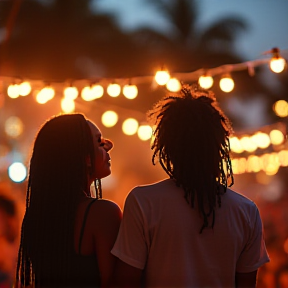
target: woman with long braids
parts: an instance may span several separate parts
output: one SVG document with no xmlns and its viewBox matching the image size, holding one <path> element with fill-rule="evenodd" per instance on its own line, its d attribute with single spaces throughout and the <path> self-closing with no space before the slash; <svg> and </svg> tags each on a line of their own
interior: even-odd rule
<svg viewBox="0 0 288 288">
<path fill-rule="evenodd" d="M 40 129 L 35 140 L 30 165 L 26 203 L 26 211 L 23 219 L 16 277 L 15 287 L 104 287 L 108 285 L 115 263 L 116 259 L 110 252 L 116 237 L 122 216 L 122 213 L 118 205 L 111 201 L 102 199 L 101 184 L 101 179 L 109 175 L 111 171 L 109 151 L 114 147 L 111 141 L 103 138 L 99 129 L 81 113 L 53 116 Z M 90 185 L 95 182 L 96 195 L 90 191 Z"/>
<path fill-rule="evenodd" d="M 262 223 L 257 206 L 248 198 L 227 188 L 234 184 L 230 156 L 229 136 L 232 130 L 229 120 L 220 109 L 211 91 L 203 90 L 197 85 L 190 86 L 184 85 L 181 92 L 167 96 L 160 100 L 148 114 L 155 128 L 152 146 L 153 153 L 152 162 L 155 166 L 156 159 L 170 178 L 155 183 L 136 187 L 127 196 L 124 207 L 123 217 L 118 236 L 112 252 L 118 259 L 115 271 L 115 286 L 120 287 L 192 287 L 220 287 L 224 288 L 239 287 L 255 287 L 257 271 L 260 266 L 269 261 L 263 238 Z"/>
</svg>

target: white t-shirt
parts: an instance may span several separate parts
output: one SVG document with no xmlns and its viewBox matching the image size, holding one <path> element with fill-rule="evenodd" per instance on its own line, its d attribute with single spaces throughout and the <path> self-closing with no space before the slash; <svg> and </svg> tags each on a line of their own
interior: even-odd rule
<svg viewBox="0 0 288 288">
<path fill-rule="evenodd" d="M 228 189 L 226 193 L 221 197 L 222 201 L 221 207 L 215 209 L 215 221 L 214 228 L 206 228 L 199 234 L 203 221 L 196 209 L 191 208 L 184 197 L 184 191 L 176 185 L 173 180 L 167 179 L 154 184 L 136 187 L 130 192 L 125 202 L 123 217 L 117 240 L 111 252 L 124 262 L 134 267 L 145 270 L 145 286 L 151 287 L 235 287 L 235 272 L 251 272 L 257 270 L 260 266 L 269 261 L 263 237 L 262 223 L 257 206 L 252 201 L 240 194 Z"/>
</svg>

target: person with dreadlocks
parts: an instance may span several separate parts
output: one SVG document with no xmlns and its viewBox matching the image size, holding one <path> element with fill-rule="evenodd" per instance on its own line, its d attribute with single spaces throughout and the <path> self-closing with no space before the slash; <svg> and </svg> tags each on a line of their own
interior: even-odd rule
<svg viewBox="0 0 288 288">
<path fill-rule="evenodd" d="M 111 141 L 103 138 L 97 126 L 80 113 L 56 115 L 51 118 L 40 128 L 35 140 L 30 165 L 26 203 L 26 211 L 22 223 L 21 238 L 15 284 L 15 288 L 22 287 L 105 287 L 109 283 L 116 259 L 110 252 L 116 238 L 122 216 L 122 212 L 118 205 L 112 201 L 102 199 L 101 179 L 111 174 L 111 169 L 109 152 L 113 146 Z M 90 186 L 93 182 L 96 190 L 95 196 Z"/>
<path fill-rule="evenodd" d="M 257 270 L 260 266 L 269 261 L 263 238 L 262 223 L 257 206 L 249 199 L 226 187 L 233 185 L 233 176 L 230 157 L 229 136 L 232 132 L 231 123 L 220 109 L 212 91 L 203 90 L 198 86 L 183 85 L 181 92 L 164 97 L 147 113 L 155 128 L 152 146 L 153 154 L 152 162 L 155 166 L 157 158 L 169 178 L 152 184 L 134 187 L 126 198 L 118 237 L 111 252 L 118 257 L 114 278 L 115 287 L 209 287 L 255 287 Z"/>
</svg>

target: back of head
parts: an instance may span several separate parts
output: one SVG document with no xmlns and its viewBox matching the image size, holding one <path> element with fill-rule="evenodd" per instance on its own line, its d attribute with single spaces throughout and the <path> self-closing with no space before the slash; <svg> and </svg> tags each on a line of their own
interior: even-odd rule
<svg viewBox="0 0 288 288">
<path fill-rule="evenodd" d="M 23 281 L 24 274 L 34 277 L 34 273 L 52 279 L 63 279 L 68 275 L 69 265 L 69 257 L 73 248 L 74 238 L 74 221 L 77 204 L 87 187 L 88 179 L 87 157 L 94 159 L 94 152 L 92 136 L 85 116 L 77 113 L 56 116 L 48 120 L 40 129 L 35 140 L 31 158 L 26 203 L 26 211 L 22 226 L 20 247 L 17 270 Z M 32 283 L 32 278 L 29 278 L 28 283 Z M 32 266 L 28 263 L 32 259 Z"/>
<path fill-rule="evenodd" d="M 220 109 L 211 91 L 203 90 L 198 85 L 192 86 L 184 85 L 182 90 L 178 93 L 166 96 L 155 105 L 153 109 L 148 112 L 148 116 L 156 126 L 154 133 L 155 138 L 152 147 L 154 153 L 152 161 L 154 165 L 157 158 L 168 175 L 175 180 L 178 185 L 183 187 L 187 201 L 193 206 L 196 201 L 197 206 L 204 219 L 204 227 L 208 226 L 207 218 L 214 210 L 217 200 L 220 207 L 221 204 L 221 186 L 226 189 L 229 178 L 233 181 L 233 177 L 230 158 L 229 154 L 230 150 L 229 139 L 228 137 L 232 130 L 229 120 Z"/>
</svg>

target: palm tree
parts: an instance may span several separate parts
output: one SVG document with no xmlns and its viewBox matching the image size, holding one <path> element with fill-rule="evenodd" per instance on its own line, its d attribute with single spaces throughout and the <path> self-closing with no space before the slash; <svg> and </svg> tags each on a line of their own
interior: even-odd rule
<svg viewBox="0 0 288 288">
<path fill-rule="evenodd" d="M 134 59 L 130 62 L 133 46 L 128 36 L 119 29 L 111 15 L 94 15 L 89 8 L 90 0 L 57 0 L 47 3 L 39 1 L 20 0 L 15 1 L 0 1 L 0 23 L 2 27 L 9 21 L 14 12 L 18 8 L 18 12 L 14 17 L 14 22 L 10 25 L 9 38 L 1 44 L 2 52 L 0 60 L 3 64 L 2 74 L 22 75 L 31 78 L 61 81 L 71 78 L 98 78 L 121 74 L 129 61 L 129 66 L 133 67 Z"/>
<path fill-rule="evenodd" d="M 198 15 L 199 15 L 197 1 L 193 0 L 169 0 L 171 1 L 159 0 L 157 1 L 151 0 L 148 2 L 166 19 L 168 28 L 167 33 L 161 33 L 147 27 L 143 27 L 131 33 L 131 36 L 139 47 L 142 47 L 143 55 L 140 65 L 147 71 L 152 71 L 157 67 L 164 65 L 168 68 L 170 72 L 188 72 L 197 70 L 202 68 L 207 69 L 226 64 L 232 64 L 244 62 L 242 56 L 237 53 L 235 47 L 235 40 L 241 32 L 245 32 L 248 28 L 247 23 L 239 17 L 228 17 L 220 19 L 204 29 L 200 29 L 197 25 Z M 261 67 L 255 67 L 255 77 L 250 77 L 247 71 L 239 71 L 233 75 L 236 85 L 232 94 L 239 97 L 248 99 L 260 94 L 265 98 L 276 97 L 276 93 L 264 84 L 260 76 Z M 220 75 L 215 77 L 215 82 L 213 89 L 219 100 L 227 98 L 226 94 L 219 89 L 217 83 L 220 79 Z M 240 120 L 234 119 L 235 126 L 241 126 Z M 276 119 L 271 118 L 267 120 L 272 122 Z M 233 119 L 233 114 L 229 117 Z"/>
</svg>

